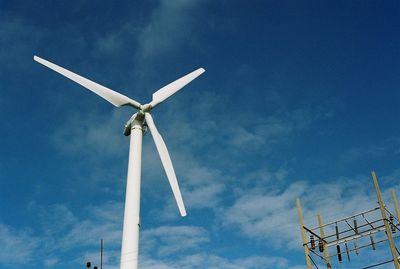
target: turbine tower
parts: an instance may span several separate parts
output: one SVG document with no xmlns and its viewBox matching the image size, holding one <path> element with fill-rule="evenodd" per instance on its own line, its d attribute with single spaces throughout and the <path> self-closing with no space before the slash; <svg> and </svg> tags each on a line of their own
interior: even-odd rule
<svg viewBox="0 0 400 269">
<path fill-rule="evenodd" d="M 167 148 L 162 137 L 157 130 L 150 112 L 156 106 L 171 96 L 200 75 L 205 71 L 202 67 L 182 77 L 153 93 L 151 102 L 144 105 L 128 97 L 83 77 L 37 56 L 34 56 L 34 60 L 47 67 L 72 80 L 93 92 L 117 107 L 124 106 L 130 106 L 138 110 L 128 121 L 125 126 L 124 134 L 130 138 L 129 158 L 126 191 L 123 230 L 120 267 L 122 269 L 138 269 L 140 210 L 141 161 L 142 149 L 143 126 L 147 124 L 153 138 L 163 166 L 172 189 L 177 205 L 182 216 L 186 216 L 186 212 L 176 176 L 174 170 Z"/>
</svg>

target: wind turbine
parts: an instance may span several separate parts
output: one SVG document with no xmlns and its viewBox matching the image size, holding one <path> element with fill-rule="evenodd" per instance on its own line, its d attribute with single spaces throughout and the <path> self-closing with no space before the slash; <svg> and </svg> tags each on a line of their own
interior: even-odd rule
<svg viewBox="0 0 400 269">
<path fill-rule="evenodd" d="M 151 102 L 144 105 L 126 96 L 94 82 L 37 56 L 34 56 L 34 60 L 70 79 L 93 92 L 117 107 L 124 106 L 130 106 L 138 110 L 128 121 L 125 126 L 124 135 L 130 136 L 130 145 L 126 192 L 124 217 L 120 269 L 138 269 L 139 238 L 140 218 L 139 220 L 140 208 L 141 163 L 142 144 L 142 140 L 145 124 L 149 128 L 171 187 L 181 215 L 186 217 L 186 212 L 177 180 L 171 160 L 166 146 L 153 121 L 150 111 L 159 104 L 171 96 L 200 75 L 205 71 L 202 67 L 182 77 L 153 93 Z"/>
</svg>

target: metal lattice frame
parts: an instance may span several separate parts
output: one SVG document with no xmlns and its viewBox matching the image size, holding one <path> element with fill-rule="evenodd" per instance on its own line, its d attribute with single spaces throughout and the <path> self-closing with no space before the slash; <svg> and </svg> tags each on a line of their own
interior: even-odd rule
<svg viewBox="0 0 400 269">
<path fill-rule="evenodd" d="M 307 265 L 307 269 L 318 268 L 318 267 L 312 256 L 316 257 L 325 264 L 328 269 L 332 268 L 331 258 L 336 258 L 342 263 L 343 257 L 345 254 L 349 263 L 351 253 L 359 254 L 360 250 L 364 250 L 370 246 L 374 251 L 378 245 L 388 242 L 392 259 L 379 262 L 375 264 L 360 268 L 362 269 L 373 268 L 389 263 L 393 263 L 395 269 L 400 269 L 400 254 L 394 242 L 395 239 L 400 238 L 400 212 L 394 191 L 391 191 L 391 196 L 395 211 L 395 214 L 391 213 L 382 201 L 378 183 L 375 172 L 371 172 L 379 206 L 359 213 L 324 224 L 323 224 L 321 215 L 317 214 L 318 226 L 311 228 L 305 227 L 299 198 L 296 199 L 296 203 L 299 219 L 300 228 L 302 236 L 304 251 Z M 334 248 L 333 254 L 329 254 L 329 248 Z M 368 236 L 370 241 L 365 243 Z M 310 240 L 306 239 L 308 234 Z M 325 234 L 325 230 L 330 231 Z M 344 245 L 344 250 L 340 247 Z M 361 242 L 361 245 L 356 244 Z"/>
</svg>

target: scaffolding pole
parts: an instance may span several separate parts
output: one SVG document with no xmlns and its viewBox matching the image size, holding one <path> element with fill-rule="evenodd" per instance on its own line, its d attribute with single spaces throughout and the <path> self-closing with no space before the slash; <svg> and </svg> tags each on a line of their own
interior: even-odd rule
<svg viewBox="0 0 400 269">
<path fill-rule="evenodd" d="M 383 201 L 382 200 L 381 194 L 378 183 L 376 175 L 374 171 L 371 172 L 371 173 L 378 201 L 383 221 L 384 221 L 386 233 L 388 240 L 395 267 L 395 269 L 400 269 L 400 266 L 399 261 L 397 257 L 396 246 L 395 248 L 394 242 L 390 228 L 389 223 L 387 219 L 386 213 Z"/>
<path fill-rule="evenodd" d="M 298 216 L 300 227 L 303 244 L 305 256 L 307 267 L 307 269 L 312 269 L 312 265 L 311 260 L 309 254 L 309 250 L 307 246 L 307 241 L 304 225 L 303 215 L 299 198 L 296 198 L 296 204 Z"/>
<path fill-rule="evenodd" d="M 331 263 L 328 250 L 328 245 L 327 247 L 326 242 L 323 241 L 323 248 L 324 256 L 327 267 L 327 269 L 331 269 Z M 323 227 L 323 223 L 322 218 L 320 214 L 317 215 L 317 216 L 320 233 L 321 238 L 325 238 L 325 235 Z"/>
</svg>

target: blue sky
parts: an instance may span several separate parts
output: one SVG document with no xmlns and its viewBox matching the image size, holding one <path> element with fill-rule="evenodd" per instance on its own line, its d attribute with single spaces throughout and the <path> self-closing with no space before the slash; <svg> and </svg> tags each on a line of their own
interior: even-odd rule
<svg viewBox="0 0 400 269">
<path fill-rule="evenodd" d="M 33 55 L 38 55 L 144 103 L 150 102 L 151 94 L 162 86 L 199 67 L 204 67 L 206 72 L 173 97 L 155 109 L 152 114 L 171 154 L 188 213 L 187 217 L 181 219 L 152 140 L 148 134 L 144 138 L 143 150 L 140 263 L 144 269 L 199 268 L 305 268 L 295 208 L 295 197 L 301 197 L 307 226 L 315 226 L 318 211 L 327 222 L 375 206 L 374 192 L 369 172 L 376 169 L 385 199 L 389 202 L 389 189 L 395 189 L 399 194 L 400 127 L 398 123 L 400 91 L 400 5 L 398 1 L 173 1 L 161 0 L 139 1 L 39 1 L 16 1 L 0 2 L 0 114 L 1 120 L 0 187 L 0 268 L 83 268 L 87 260 L 99 264 L 99 242 L 103 237 L 105 245 L 105 269 L 119 268 L 119 259 L 129 140 L 122 133 L 124 124 L 134 111 L 128 107 L 117 109 L 88 91 L 33 61 Z M 339 264 L 337 268 L 357 268 L 356 258 L 352 264 Z M 373 256 L 366 252 L 364 259 L 374 261 Z M 382 255 L 388 254 L 382 246 Z"/>
</svg>

